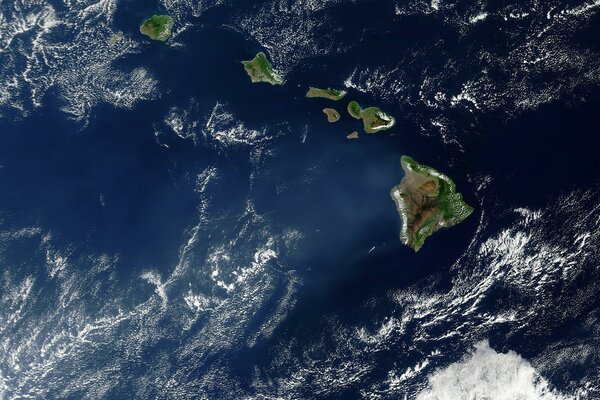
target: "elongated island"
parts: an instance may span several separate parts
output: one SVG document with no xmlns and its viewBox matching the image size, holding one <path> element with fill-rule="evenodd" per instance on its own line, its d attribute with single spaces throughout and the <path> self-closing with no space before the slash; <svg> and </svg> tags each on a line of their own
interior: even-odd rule
<svg viewBox="0 0 600 400">
<path fill-rule="evenodd" d="M 463 221 L 473 212 L 473 208 L 464 202 L 461 194 L 456 192 L 455 184 L 450 178 L 431 167 L 420 164 L 405 154 L 401 159 L 401 164 L 405 174 L 400 183 L 391 190 L 391 196 L 395 203 L 402 222 L 401 226 L 400 239 L 404 244 L 410 247 L 416 252 L 423 246 L 425 239 L 441 228 L 453 226 Z"/>
<path fill-rule="evenodd" d="M 383 130 L 387 130 L 394 126 L 395 122 L 395 119 L 385 113 L 377 107 L 371 107 L 364 109 L 356 101 L 352 101 L 348 104 L 347 109 L 348 113 L 355 119 L 362 119 L 365 132 L 370 133 L 374 133 Z"/>
<path fill-rule="evenodd" d="M 304 97 L 311 98 L 324 98 L 335 101 L 341 100 L 346 94 L 346 91 L 342 90 L 330 89 L 332 88 L 323 89 L 314 87 L 310 87 L 308 91 Z"/>
<path fill-rule="evenodd" d="M 146 19 L 140 27 L 140 32 L 153 40 L 161 41 L 165 41 L 170 37 L 173 24 L 173 20 L 170 16 L 166 15 L 155 15 L 147 19 Z"/>
<path fill-rule="evenodd" d="M 279 75 L 274 70 L 271 64 L 263 52 L 259 52 L 252 60 L 242 61 L 245 70 L 250 77 L 253 83 L 264 82 L 270 83 L 272 85 L 281 85 L 283 82 Z"/>
</svg>

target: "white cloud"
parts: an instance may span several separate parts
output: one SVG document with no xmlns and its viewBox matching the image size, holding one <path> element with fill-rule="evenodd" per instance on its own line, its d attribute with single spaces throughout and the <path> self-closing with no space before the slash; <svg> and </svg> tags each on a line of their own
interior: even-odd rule
<svg viewBox="0 0 600 400">
<path fill-rule="evenodd" d="M 506 353 L 499 353 L 490 347 L 487 341 L 476 343 L 474 350 L 459 361 L 435 372 L 429 376 L 428 387 L 417 396 L 417 400 L 476 400 L 480 399 L 493 400 L 560 400 L 569 398 L 558 393 L 550 388 L 548 383 L 532 366 L 529 362 L 513 351 Z"/>
</svg>

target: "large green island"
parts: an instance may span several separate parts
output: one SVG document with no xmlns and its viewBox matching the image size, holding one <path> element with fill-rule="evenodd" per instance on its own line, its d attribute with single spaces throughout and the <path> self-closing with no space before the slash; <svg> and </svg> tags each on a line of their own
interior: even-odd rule
<svg viewBox="0 0 600 400">
<path fill-rule="evenodd" d="M 167 40 L 170 36 L 173 25 L 173 20 L 170 16 L 166 15 L 154 15 L 143 22 L 143 23 L 140 27 L 140 32 L 153 40 L 163 41 Z"/>
<path fill-rule="evenodd" d="M 274 70 L 271 64 L 263 52 L 259 52 L 254 59 L 246 61 L 242 61 L 245 70 L 250 77 L 253 83 L 262 82 L 266 82 L 272 85 L 280 85 L 284 82 Z"/>
<path fill-rule="evenodd" d="M 402 221 L 400 240 L 406 245 L 417 251 L 423 246 L 425 239 L 441 228 L 453 226 L 463 221 L 473 212 L 473 208 L 464 202 L 461 194 L 456 192 L 455 184 L 449 177 L 428 166 L 420 164 L 405 154 L 401 159 L 401 164 L 405 174 L 400 183 L 391 190 L 391 197 L 395 202 Z"/>
<path fill-rule="evenodd" d="M 352 101 L 348 104 L 347 109 L 348 113 L 355 119 L 362 119 L 365 132 L 370 133 L 374 133 L 383 130 L 387 130 L 394 126 L 396 120 L 391 116 L 385 114 L 382 110 L 377 107 L 371 107 L 364 109 L 356 101 Z"/>
<path fill-rule="evenodd" d="M 305 97 L 310 98 L 325 98 L 330 100 L 337 101 L 341 99 L 346 95 L 346 91 L 342 90 L 331 89 L 331 88 L 324 89 L 313 87 L 309 87 L 309 89 L 305 96 Z"/>
</svg>

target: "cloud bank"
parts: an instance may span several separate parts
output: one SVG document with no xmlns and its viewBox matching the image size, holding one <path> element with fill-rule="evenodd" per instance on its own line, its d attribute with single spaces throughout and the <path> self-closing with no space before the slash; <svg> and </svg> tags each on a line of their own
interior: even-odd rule
<svg viewBox="0 0 600 400">
<path fill-rule="evenodd" d="M 417 396 L 417 400 L 453 400 L 457 399 L 470 400 L 480 400 L 484 399 L 497 400 L 561 400 L 571 398 L 560 394 L 551 389 L 547 381 L 539 375 L 530 363 L 515 352 L 499 353 L 492 349 L 486 340 L 475 344 L 475 349 L 461 360 L 431 374 L 428 379 L 428 386 Z"/>
</svg>

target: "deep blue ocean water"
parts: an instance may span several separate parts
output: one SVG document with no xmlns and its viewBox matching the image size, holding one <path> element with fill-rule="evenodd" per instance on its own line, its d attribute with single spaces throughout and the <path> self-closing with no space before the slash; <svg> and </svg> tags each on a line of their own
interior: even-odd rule
<svg viewBox="0 0 600 400">
<path fill-rule="evenodd" d="M 349 141 L 344 137 L 361 125 L 347 116 L 336 124 L 328 124 L 320 110 L 331 102 L 303 98 L 308 85 L 340 87 L 360 57 L 376 58 L 379 65 L 395 66 L 394 50 L 450 33 L 418 17 L 399 24 L 385 12 L 371 22 L 390 25 L 386 32 L 362 30 L 360 43 L 350 52 L 316 59 L 288 75 L 282 87 L 251 83 L 239 62 L 263 50 L 255 41 L 219 24 L 220 13 L 231 12 L 227 7 L 208 12 L 177 39 L 186 45 L 172 48 L 160 43 L 148 43 L 142 52 L 117 61 L 119 67 L 129 71 L 143 64 L 159 81 L 160 94 L 156 100 L 144 101 L 127 111 L 108 105 L 97 106 L 88 125 L 70 119 L 61 111 L 58 93 L 47 94 L 43 108 L 22 119 L 17 115 L 0 123 L 0 208 L 4 224 L 39 225 L 52 231 L 55 241 L 71 244 L 74 253 L 118 254 L 118 282 L 123 288 L 130 286 L 144 269 L 152 267 L 167 276 L 178 260 L 181 244 L 197 221 L 198 201 L 195 177 L 209 165 L 215 165 L 228 184 L 212 194 L 214 203 L 234 217 L 244 211 L 238 199 L 250 196 L 258 213 L 267 215 L 282 226 L 297 226 L 307 233 L 300 249 L 281 254 L 275 267 L 280 271 L 297 270 L 304 280 L 297 305 L 271 337 L 252 349 L 234 348 L 222 357 L 234 360 L 242 387 L 250 383 L 254 367 L 270 360 L 270 345 L 283 340 L 312 341 L 311 332 L 319 332 L 331 314 L 343 322 L 376 326 L 391 311 L 385 301 L 366 308 L 365 302 L 394 290 L 417 286 L 436 275 L 434 286 L 442 291 L 450 286 L 448 270 L 465 251 L 477 229 L 482 210 L 474 182 L 468 177 L 491 176 L 495 181 L 486 195 L 497 208 L 544 207 L 552 196 L 597 185 L 600 160 L 597 150 L 600 100 L 592 95 L 587 101 L 568 104 L 553 102 L 507 120 L 501 110 L 489 112 L 472 132 L 465 131 L 460 148 L 425 135 L 400 105 L 349 89 L 346 99 L 333 106 L 343 110 L 347 98 L 365 105 L 376 105 L 398 118 L 395 129 Z M 398 158 L 405 153 L 448 174 L 476 212 L 463 223 L 433 235 L 417 255 L 398 241 L 400 221 L 388 191 L 403 177 Z M 229 109 L 248 129 L 282 131 L 268 144 L 273 153 L 253 178 L 252 169 L 248 148 L 233 148 L 221 153 L 201 141 L 198 145 L 173 135 L 155 136 L 156 127 L 173 106 L 185 107 L 193 96 L 198 103 L 197 109 L 206 116 L 217 101 L 226 103 Z M 500 349 L 512 349 L 527 358 L 538 356 L 545 336 L 570 337 L 578 316 L 552 331 L 527 337 L 490 333 L 490 341 Z M 115 22 L 118 29 L 132 35 L 143 16 L 158 10 L 132 1 L 120 3 Z M 399 361 L 394 350 L 373 354 L 381 367 L 364 381 L 375 382 L 397 363 L 411 365 L 411 357 Z M 365 11 L 359 4 L 339 16 L 343 27 L 360 23 Z M 14 263 L 26 263 L 28 249 L 13 249 Z M 360 388 L 324 398 L 356 399 Z M 354 40 L 356 32 L 349 30 L 338 35 L 341 44 Z M 447 358 L 457 360 L 469 348 L 466 342 Z M 157 344 L 156 351 L 176 349 L 180 342 Z M 489 231 L 501 230 L 504 222 L 499 214 L 496 228 L 492 216 Z M 215 233 L 233 228 L 226 222 L 215 222 Z M 124 395 L 132 388 L 125 383 L 114 395 Z M 446 51 L 462 51 L 450 40 Z M 560 387 L 567 380 L 556 376 L 553 383 Z M 224 395 L 215 388 L 214 399 Z M 599 310 L 598 300 L 589 309 Z M 207 366 L 197 365 L 198 375 Z"/>
</svg>

